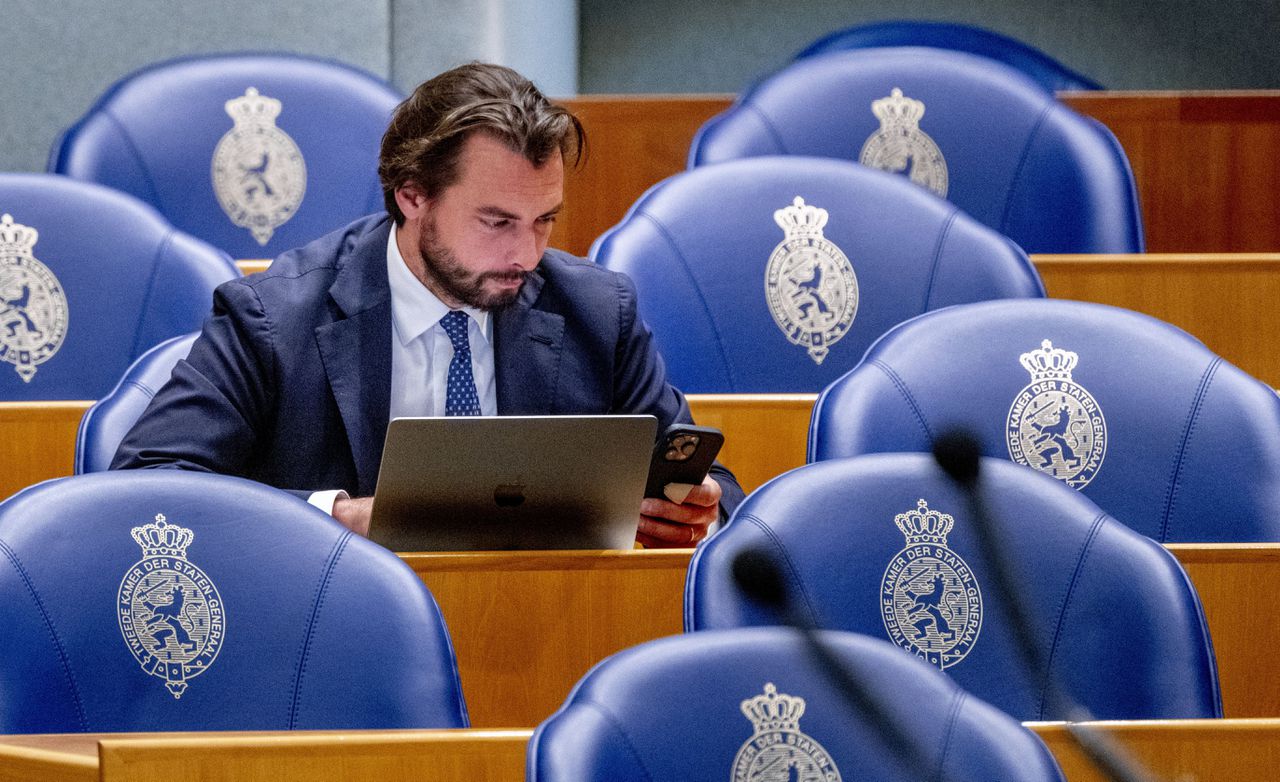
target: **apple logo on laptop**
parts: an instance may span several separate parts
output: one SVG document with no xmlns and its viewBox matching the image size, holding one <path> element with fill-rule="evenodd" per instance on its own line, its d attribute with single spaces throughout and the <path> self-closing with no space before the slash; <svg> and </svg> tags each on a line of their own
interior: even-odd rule
<svg viewBox="0 0 1280 782">
<path fill-rule="evenodd" d="M 495 487 L 494 494 L 495 503 L 500 507 L 515 507 L 521 505 L 525 499 L 524 491 L 525 485 L 521 483 L 514 483 L 510 484 L 500 484 Z"/>
</svg>

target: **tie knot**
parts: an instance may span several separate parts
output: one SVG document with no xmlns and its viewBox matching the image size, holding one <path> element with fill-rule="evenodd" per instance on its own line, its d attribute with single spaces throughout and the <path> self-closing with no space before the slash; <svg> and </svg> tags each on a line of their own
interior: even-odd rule
<svg viewBox="0 0 1280 782">
<path fill-rule="evenodd" d="M 465 351 L 469 352 L 468 327 L 467 321 L 468 317 L 466 313 L 460 310 L 453 310 L 446 314 L 440 321 L 441 325 L 450 339 L 455 353 Z"/>
</svg>

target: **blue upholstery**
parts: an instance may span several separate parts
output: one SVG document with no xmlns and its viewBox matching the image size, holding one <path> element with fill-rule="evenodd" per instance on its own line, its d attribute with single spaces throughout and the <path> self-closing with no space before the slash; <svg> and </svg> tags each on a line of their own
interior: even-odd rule
<svg viewBox="0 0 1280 782">
<path fill-rule="evenodd" d="M 958 303 L 1005 297 L 1043 297 L 1038 275 L 1024 254 L 1008 240 L 967 217 L 955 207 L 893 176 L 851 163 L 818 158 L 772 157 L 738 161 L 686 171 L 659 183 L 634 204 L 622 222 L 597 240 L 590 257 L 605 266 L 629 274 L 637 285 L 641 315 L 652 329 L 674 384 L 688 392 L 817 392 L 854 365 L 872 341 L 892 326 L 925 311 Z M 828 212 L 821 236 L 846 256 L 856 282 L 857 299 L 851 327 L 839 333 L 851 285 L 842 281 L 830 251 L 812 251 L 808 238 L 789 239 L 778 218 L 805 217 L 792 209 L 796 198 Z M 813 332 L 823 339 L 824 356 L 811 353 Z M 771 297 L 787 315 L 781 319 L 772 314 Z M 815 298 L 797 298 L 816 281 Z"/>
<path fill-rule="evenodd" d="M 861 364 L 818 397 L 810 434 L 809 461 L 876 452 L 928 451 L 933 435 L 959 425 L 978 435 L 985 455 L 1009 459 L 1020 453 L 1022 463 L 1044 469 L 1073 485 L 1119 521 L 1160 542 L 1280 541 L 1280 400 L 1271 389 L 1220 358 L 1184 332 L 1145 315 L 1103 305 L 1057 300 L 968 305 L 928 314 L 896 328 L 870 349 Z M 1036 389 L 1022 354 L 1043 355 L 1042 341 L 1077 355 L 1069 383 Z M 1064 393 L 1082 400 L 1067 406 L 1064 426 L 1058 404 L 1047 405 L 1039 418 L 1028 413 Z M 1063 437 L 1050 431 L 1055 423 L 1070 430 Z M 1105 427 L 1105 438 L 1093 433 L 1096 423 Z M 1100 414 L 1085 412 L 1090 399 Z M 1059 447 L 1064 438 L 1073 461 Z"/>
<path fill-rule="evenodd" d="M 691 564 L 686 599 L 686 628 L 696 630 L 774 624 L 774 614 L 739 594 L 731 574 L 732 560 L 744 549 L 761 547 L 781 563 L 789 591 L 818 626 L 887 638 L 942 668 L 964 689 L 1021 720 L 1063 719 L 1069 707 L 1046 689 L 1046 671 L 1028 672 L 1011 628 L 1007 596 L 998 592 L 990 563 L 984 559 L 964 496 L 926 454 L 881 454 L 810 464 L 777 477 L 746 498 L 727 527 L 699 547 Z M 1003 460 L 982 459 L 983 489 L 995 537 L 1015 571 L 1012 578 L 1035 620 L 1027 630 L 1063 689 L 1101 719 L 1221 717 L 1214 653 L 1197 595 L 1172 554 L 1111 518 L 1084 497 L 1052 479 Z M 900 514 L 906 531 L 942 532 L 941 540 L 911 541 L 898 526 Z M 939 513 L 953 519 L 949 531 Z"/>
<path fill-rule="evenodd" d="M 238 258 L 270 258 L 343 226 L 360 216 L 385 208 L 377 173 L 379 143 L 392 111 L 403 97 L 381 80 L 338 63 L 284 54 L 238 54 L 184 58 L 157 64 L 120 79 L 59 141 L 51 154 L 50 170 L 124 190 L 153 205 L 177 227 L 210 242 Z M 243 118 L 264 123 L 238 132 L 226 103 L 244 97 L 251 87 L 263 98 L 280 102 L 249 107 Z M 232 221 L 232 213 L 248 224 L 258 220 L 260 235 Z M 225 181 L 224 207 L 215 190 L 215 176 Z"/>
<path fill-rule="evenodd" d="M 695 137 L 690 154 L 691 167 L 766 154 L 808 155 L 859 161 L 897 171 L 909 169 L 915 181 L 926 183 L 982 223 L 1011 238 L 1029 253 L 1131 253 L 1143 251 L 1141 219 L 1134 182 L 1124 151 L 1109 130 L 1095 120 L 1077 114 L 1029 78 L 1002 63 L 965 53 L 920 47 L 887 47 L 820 54 L 798 60 L 742 95 L 727 111 L 711 119 Z M 884 131 L 872 103 L 890 98 L 894 90 L 924 105 L 902 104 L 894 113 L 905 117 L 921 110 L 916 129 Z M 907 157 L 905 140 L 910 140 L 916 152 Z M 945 160 L 945 167 L 936 164 L 935 154 Z"/>
<path fill-rule="evenodd" d="M 97 473 L 47 482 L 25 490 L 0 505 L 0 679 L 0 733 L 464 727 L 467 723 L 451 642 L 435 602 L 415 574 L 392 553 L 348 531 L 320 511 L 283 492 L 239 478 L 166 470 Z M 189 545 L 144 557 L 148 536 Z M 185 542 L 173 525 L 191 531 Z"/>
<path fill-rule="evenodd" d="M 879 782 L 922 779 L 908 759 L 894 756 L 884 741 L 883 727 L 847 705 L 794 631 L 778 628 L 752 628 L 669 637 L 628 649 L 600 663 L 581 680 L 563 707 L 536 730 L 529 746 L 527 778 L 531 782 L 682 782 L 686 780 L 837 779 Z M 1003 780 L 1007 782 L 1056 782 L 1064 777 L 1037 736 L 1006 715 L 958 688 L 951 680 L 881 641 L 849 633 L 823 632 L 822 637 L 842 663 L 865 683 L 865 689 L 911 738 L 917 765 L 933 772 L 933 779 Z M 763 716 L 771 711 L 779 719 L 770 725 Z M 765 695 L 769 684 L 777 690 L 774 699 Z"/>
<path fill-rule="evenodd" d="M 46 174 L 0 174 L 0 213 L 11 216 L 12 227 L 0 226 L 0 401 L 95 399 L 109 391 L 128 367 L 142 353 L 160 341 L 198 329 L 209 312 L 215 286 L 240 274 L 229 257 L 216 249 L 171 227 L 155 210 L 129 196 L 104 187 Z"/>
<path fill-rule="evenodd" d="M 186 357 L 197 336 L 198 332 L 168 339 L 143 354 L 127 371 L 113 390 L 90 407 L 82 417 L 78 431 L 74 463 L 74 474 L 104 471 L 109 469 L 111 461 L 122 440 L 162 386 L 168 382 L 175 364 Z"/>
<path fill-rule="evenodd" d="M 893 46 L 922 46 L 966 52 L 1000 61 L 1023 73 L 1051 92 L 1067 90 L 1100 90 L 1103 86 L 1025 43 L 990 30 L 961 24 L 912 20 L 878 22 L 855 26 L 834 32 L 814 42 L 797 55 L 797 59 L 832 51 Z"/>
</svg>

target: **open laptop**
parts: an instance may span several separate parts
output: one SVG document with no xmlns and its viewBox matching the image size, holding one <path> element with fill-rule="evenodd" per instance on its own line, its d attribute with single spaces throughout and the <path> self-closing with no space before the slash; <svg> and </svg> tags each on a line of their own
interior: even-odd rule
<svg viewBox="0 0 1280 782">
<path fill-rule="evenodd" d="M 632 549 L 658 422 L 649 415 L 582 416 L 534 416 L 394 418 L 389 424 L 373 506 L 369 538 L 394 551 L 546 549 Z"/>
</svg>

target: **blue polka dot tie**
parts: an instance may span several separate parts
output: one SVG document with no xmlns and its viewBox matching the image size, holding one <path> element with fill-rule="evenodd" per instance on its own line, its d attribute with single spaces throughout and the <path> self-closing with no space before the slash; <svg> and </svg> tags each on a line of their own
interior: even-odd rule
<svg viewBox="0 0 1280 782">
<path fill-rule="evenodd" d="M 454 353 L 448 369 L 445 416 L 478 416 L 482 413 L 474 379 L 468 335 L 468 317 L 465 312 L 455 310 L 448 313 L 440 322 L 452 344 Z"/>
</svg>

